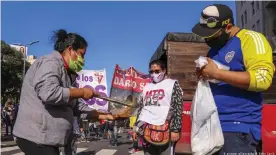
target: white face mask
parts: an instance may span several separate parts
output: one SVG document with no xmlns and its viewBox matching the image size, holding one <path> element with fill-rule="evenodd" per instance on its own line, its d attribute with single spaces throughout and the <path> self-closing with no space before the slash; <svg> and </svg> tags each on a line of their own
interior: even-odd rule
<svg viewBox="0 0 276 155">
<path fill-rule="evenodd" d="M 155 73 L 151 74 L 151 76 L 154 82 L 157 83 L 161 82 L 164 78 L 165 74 L 164 72 L 159 72 L 161 73 Z"/>
</svg>

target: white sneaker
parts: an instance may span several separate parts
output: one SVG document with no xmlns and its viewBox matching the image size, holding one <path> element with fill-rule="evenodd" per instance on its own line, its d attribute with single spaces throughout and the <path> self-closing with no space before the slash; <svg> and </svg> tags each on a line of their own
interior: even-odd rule
<svg viewBox="0 0 276 155">
<path fill-rule="evenodd" d="M 129 152 L 130 154 L 134 154 L 136 151 L 133 147 Z"/>
<path fill-rule="evenodd" d="M 134 153 L 130 155 L 135 155 L 139 154 L 139 155 L 143 154 L 143 151 L 137 151 Z"/>
</svg>

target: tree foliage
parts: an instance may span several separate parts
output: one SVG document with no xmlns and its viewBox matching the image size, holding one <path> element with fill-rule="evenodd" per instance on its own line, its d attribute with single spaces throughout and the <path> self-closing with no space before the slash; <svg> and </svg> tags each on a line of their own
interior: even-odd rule
<svg viewBox="0 0 276 155">
<path fill-rule="evenodd" d="M 23 63 L 24 63 L 23 59 L 23 55 L 22 53 L 17 51 L 13 48 L 12 48 L 7 44 L 3 41 L 1 39 L 1 103 L 4 104 L 4 102 L 9 98 L 11 98 L 15 101 L 19 99 L 20 93 L 21 88 L 23 80 L 22 81 L 23 67 Z M 26 61 L 26 72 L 29 67 L 31 65 Z"/>
</svg>

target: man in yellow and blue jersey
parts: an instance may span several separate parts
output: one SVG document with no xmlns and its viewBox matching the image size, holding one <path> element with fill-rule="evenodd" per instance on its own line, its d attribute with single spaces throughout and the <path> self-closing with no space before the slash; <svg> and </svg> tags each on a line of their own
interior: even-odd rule
<svg viewBox="0 0 276 155">
<path fill-rule="evenodd" d="M 208 53 L 208 64 L 202 70 L 198 71 L 199 76 L 204 79 L 215 79 L 222 82 L 215 84 L 210 82 L 210 86 L 217 106 L 223 132 L 225 142 L 223 148 L 217 153 L 220 155 L 227 153 L 255 153 L 258 143 L 261 139 L 262 101 L 263 103 L 262 92 L 268 89 L 271 85 L 273 76 L 275 71 L 275 67 L 273 63 L 272 50 L 270 45 L 263 34 L 250 30 L 238 28 L 234 23 L 232 10 L 226 5 L 215 4 L 205 8 L 201 13 L 200 22 L 193 27 L 193 33 L 205 39 L 206 44 L 211 47 Z M 212 60 L 215 60 L 231 68 L 229 70 L 220 70 Z"/>
</svg>

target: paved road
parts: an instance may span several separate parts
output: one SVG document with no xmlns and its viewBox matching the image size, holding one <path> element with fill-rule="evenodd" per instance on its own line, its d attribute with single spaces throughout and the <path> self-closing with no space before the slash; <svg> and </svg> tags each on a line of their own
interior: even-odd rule
<svg viewBox="0 0 276 155">
<path fill-rule="evenodd" d="M 108 142 L 107 140 L 100 140 L 98 141 L 85 143 L 85 142 L 78 144 L 78 148 L 77 151 L 79 155 L 128 155 L 128 148 L 132 145 L 129 143 L 122 143 L 117 146 L 119 147 L 114 148 L 109 147 Z M 17 146 L 13 146 L 9 147 L 1 148 L 1 155 L 24 155 L 21 151 Z M 143 155 L 142 151 L 141 153 L 136 154 L 138 155 Z"/>
<path fill-rule="evenodd" d="M 118 143 L 118 147 L 110 147 L 109 144 L 109 140 L 101 139 L 88 142 L 82 142 L 77 144 L 78 150 L 77 148 L 78 155 L 129 155 L 128 151 L 131 146 L 132 146 L 132 142 L 131 141 L 127 139 L 127 135 L 125 132 L 124 134 L 120 134 L 121 137 L 119 138 Z M 1 146 L 1 155 L 24 155 L 18 147 L 14 141 L 12 141 L 12 137 L 6 138 L 2 137 Z M 144 155 L 143 151 L 135 153 L 135 155 Z"/>
<path fill-rule="evenodd" d="M 129 149 L 132 145 L 131 141 L 130 141 L 125 137 L 123 137 L 119 139 L 118 147 L 109 147 L 109 141 L 107 140 L 102 139 L 89 142 L 82 142 L 78 144 L 78 148 L 77 151 L 79 155 L 129 155 L 128 150 L 129 152 Z M 3 149 L 2 147 L 1 150 L 1 155 L 24 155 L 18 147 L 18 146 L 10 144 L 9 147 L 5 147 L 2 142 Z M 138 153 L 134 155 L 143 155 L 142 151 Z"/>
</svg>

